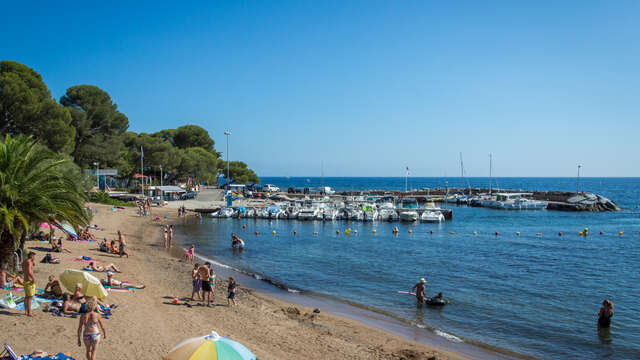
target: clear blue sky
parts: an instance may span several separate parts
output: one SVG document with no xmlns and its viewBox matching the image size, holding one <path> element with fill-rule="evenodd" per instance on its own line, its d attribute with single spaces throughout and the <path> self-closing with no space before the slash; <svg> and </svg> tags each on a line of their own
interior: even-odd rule
<svg viewBox="0 0 640 360">
<path fill-rule="evenodd" d="M 57 100 L 71 85 L 94 84 L 106 90 L 129 119 L 133 132 L 152 132 L 189 123 L 202 126 L 210 132 L 219 151 L 225 151 L 224 129 L 231 129 L 231 160 L 244 160 L 262 176 L 318 176 L 323 160 L 325 176 L 403 176 L 405 166 L 412 168 L 412 176 L 451 176 L 459 173 L 458 153 L 462 151 L 469 176 L 488 176 L 488 153 L 494 153 L 494 176 L 574 176 L 579 162 L 585 176 L 640 176 L 640 25 L 640 1 L 235 1 L 170 2 L 169 1 L 95 2 L 7 2 L 2 5 L 0 58 L 20 61 L 40 72 Z"/>
</svg>

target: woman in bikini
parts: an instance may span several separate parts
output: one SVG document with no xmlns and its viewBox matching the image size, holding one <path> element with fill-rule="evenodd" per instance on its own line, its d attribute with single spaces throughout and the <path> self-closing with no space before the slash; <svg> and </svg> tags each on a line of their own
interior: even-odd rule
<svg viewBox="0 0 640 360">
<path fill-rule="evenodd" d="M 163 229 L 164 249 L 168 248 L 168 230 L 167 226 L 164 226 Z"/>
<path fill-rule="evenodd" d="M 101 315 L 95 311 L 97 305 L 95 301 L 92 300 L 87 303 L 87 313 L 82 314 L 79 321 L 78 332 L 78 346 L 82 346 L 82 339 L 86 347 L 86 356 L 87 360 L 96 360 L 97 347 L 101 337 L 100 328 L 102 331 L 102 337 L 106 340 L 106 331 L 103 324 Z"/>
<path fill-rule="evenodd" d="M 112 263 L 108 264 L 109 265 L 102 266 L 94 264 L 94 262 L 91 262 L 88 267 L 90 269 L 96 272 L 104 272 L 112 270 L 118 273 L 122 272 Z"/>
<path fill-rule="evenodd" d="M 191 263 L 192 265 L 195 257 L 195 247 L 196 246 L 192 245 L 191 246 L 187 252 L 185 254 L 185 259 Z"/>
</svg>

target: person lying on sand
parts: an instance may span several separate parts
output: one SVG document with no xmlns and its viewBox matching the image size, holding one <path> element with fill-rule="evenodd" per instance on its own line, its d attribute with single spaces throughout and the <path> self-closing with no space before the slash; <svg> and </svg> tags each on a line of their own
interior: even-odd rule
<svg viewBox="0 0 640 360">
<path fill-rule="evenodd" d="M 143 284 L 139 285 L 132 284 L 127 282 L 125 283 L 121 281 L 112 278 L 114 273 L 111 271 L 107 271 L 107 279 L 105 279 L 101 280 L 101 281 L 104 286 L 117 287 L 123 287 L 130 288 L 143 289 L 146 287 Z"/>
<path fill-rule="evenodd" d="M 122 272 L 112 263 L 109 264 L 104 266 L 96 265 L 92 262 L 90 262 L 88 268 L 96 272 L 104 272 L 112 270 L 118 273 Z"/>
<path fill-rule="evenodd" d="M 74 294 L 72 295 L 72 299 L 76 301 L 81 301 L 79 300 L 84 299 L 84 295 L 82 291 L 83 287 L 82 288 L 82 284 L 78 283 L 75 288 Z"/>
<path fill-rule="evenodd" d="M 62 296 L 63 292 L 62 293 L 62 289 L 58 280 L 56 280 L 54 275 L 50 275 L 48 279 L 49 279 L 49 281 L 46 286 L 44 290 L 44 295 L 48 297 L 54 297 L 58 298 Z"/>
<path fill-rule="evenodd" d="M 10 289 L 17 285 L 23 285 L 23 282 L 22 278 L 9 272 L 8 269 L 8 264 L 5 263 L 0 270 L 0 289 Z"/>
</svg>

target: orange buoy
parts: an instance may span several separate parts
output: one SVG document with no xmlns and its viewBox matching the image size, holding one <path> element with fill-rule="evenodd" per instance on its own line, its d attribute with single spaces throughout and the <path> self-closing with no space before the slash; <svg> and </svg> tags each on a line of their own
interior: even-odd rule
<svg viewBox="0 0 640 360">
<path fill-rule="evenodd" d="M 339 235 L 339 230 L 336 230 L 336 235 Z"/>
<path fill-rule="evenodd" d="M 495 236 L 498 236 L 499 234 L 500 233 L 496 231 L 495 234 Z"/>
<path fill-rule="evenodd" d="M 623 234 L 623 233 L 621 230 L 619 233 L 619 236 L 622 236 Z"/>
<path fill-rule="evenodd" d="M 583 232 L 579 232 L 578 234 L 579 236 L 583 236 Z"/>
<path fill-rule="evenodd" d="M 255 231 L 255 232 L 256 237 L 259 233 L 258 231 Z"/>
<path fill-rule="evenodd" d="M 429 233 L 432 234 L 433 234 L 433 230 L 430 230 Z"/>
<path fill-rule="evenodd" d="M 295 229 L 293 232 L 293 235 L 297 235 L 297 233 Z"/>
<path fill-rule="evenodd" d="M 602 235 L 604 234 L 601 230 L 599 234 Z"/>
<path fill-rule="evenodd" d="M 242 229 L 246 229 L 246 225 L 242 225 Z"/>
</svg>

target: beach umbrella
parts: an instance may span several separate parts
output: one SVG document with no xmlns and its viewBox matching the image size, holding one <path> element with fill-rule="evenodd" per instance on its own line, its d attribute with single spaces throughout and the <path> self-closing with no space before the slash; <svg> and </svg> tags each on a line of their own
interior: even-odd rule
<svg viewBox="0 0 640 360">
<path fill-rule="evenodd" d="M 50 224 L 46 222 L 41 222 L 43 223 L 40 223 L 39 227 L 44 228 L 52 228 L 54 229 L 58 228 L 54 225 Z"/>
<path fill-rule="evenodd" d="M 67 224 L 60 224 L 58 225 L 60 229 L 68 234 L 72 235 L 72 236 L 77 238 L 77 234 L 72 226 Z"/>
<path fill-rule="evenodd" d="M 99 300 L 107 297 L 108 293 L 102 285 L 99 279 L 85 271 L 73 269 L 66 269 L 60 276 L 60 280 L 65 287 L 70 291 L 74 292 L 77 284 L 82 284 L 83 293 L 87 296 L 96 296 Z"/>
<path fill-rule="evenodd" d="M 212 331 L 210 335 L 185 340 L 174 347 L 163 360 L 255 360 L 256 356 L 249 350 L 241 344 L 228 338 L 219 336 L 216 332 Z"/>
</svg>

